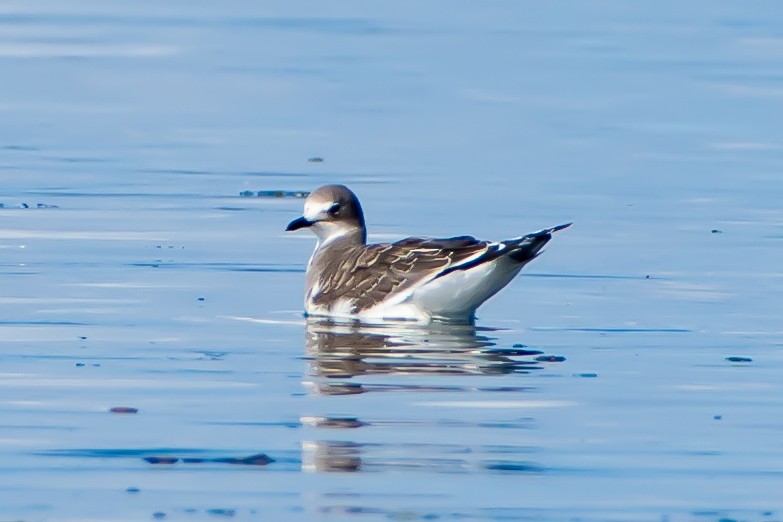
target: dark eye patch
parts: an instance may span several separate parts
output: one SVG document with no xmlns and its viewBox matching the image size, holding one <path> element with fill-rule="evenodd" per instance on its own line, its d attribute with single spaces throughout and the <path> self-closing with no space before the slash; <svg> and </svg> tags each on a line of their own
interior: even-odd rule
<svg viewBox="0 0 783 522">
<path fill-rule="evenodd" d="M 327 211 L 329 214 L 333 215 L 337 214 L 340 210 L 342 206 L 338 203 L 334 203 Z"/>
</svg>

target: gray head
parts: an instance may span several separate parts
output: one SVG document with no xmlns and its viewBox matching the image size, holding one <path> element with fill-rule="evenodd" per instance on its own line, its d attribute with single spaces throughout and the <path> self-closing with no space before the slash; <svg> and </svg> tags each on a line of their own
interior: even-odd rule
<svg viewBox="0 0 783 522">
<path fill-rule="evenodd" d="M 291 231 L 309 227 L 319 238 L 322 243 L 328 242 L 339 237 L 349 237 L 366 244 L 366 231 L 363 213 L 357 197 L 351 190 L 342 185 L 325 185 L 312 192 L 305 201 L 303 216 L 293 221 L 286 227 L 286 231 Z"/>
</svg>

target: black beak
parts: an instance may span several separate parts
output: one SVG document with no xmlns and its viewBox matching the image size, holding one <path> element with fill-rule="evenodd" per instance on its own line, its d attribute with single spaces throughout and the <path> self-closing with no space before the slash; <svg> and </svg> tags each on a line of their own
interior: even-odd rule
<svg viewBox="0 0 783 522">
<path fill-rule="evenodd" d="M 313 222 L 310 221 L 303 217 L 299 217 L 288 224 L 285 230 L 288 231 L 293 231 L 313 225 Z"/>
</svg>

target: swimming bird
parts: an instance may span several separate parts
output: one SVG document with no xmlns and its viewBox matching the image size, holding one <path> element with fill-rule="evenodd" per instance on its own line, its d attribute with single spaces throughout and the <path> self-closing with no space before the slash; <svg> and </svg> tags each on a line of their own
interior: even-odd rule
<svg viewBox="0 0 783 522">
<path fill-rule="evenodd" d="M 411 320 L 421 322 L 439 321 L 461 323 L 472 323 L 477 308 L 511 281 L 525 265 L 536 257 L 554 232 L 570 227 L 568 223 L 500 242 L 480 241 L 469 235 L 442 239 L 411 237 L 393 243 L 367 244 L 367 232 L 362 208 L 356 195 L 344 185 L 325 185 L 310 193 L 305 201 L 303 215 L 288 224 L 286 232 L 309 228 L 319 239 L 307 266 L 305 286 L 305 315 L 374 322 L 396 320 Z"/>
</svg>

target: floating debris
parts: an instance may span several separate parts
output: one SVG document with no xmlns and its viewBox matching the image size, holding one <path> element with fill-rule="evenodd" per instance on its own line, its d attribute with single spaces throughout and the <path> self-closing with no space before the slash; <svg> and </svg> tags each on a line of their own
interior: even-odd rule
<svg viewBox="0 0 783 522">
<path fill-rule="evenodd" d="M 202 302 L 205 301 L 205 297 L 198 297 L 197 300 Z"/>
<path fill-rule="evenodd" d="M 598 376 L 597 373 L 576 373 L 571 375 L 574 377 L 585 378 L 595 378 Z"/>
<path fill-rule="evenodd" d="M 210 459 L 211 462 L 232 464 L 262 466 L 272 463 L 274 460 L 265 454 L 261 453 L 242 458 L 222 458 Z"/>
<path fill-rule="evenodd" d="M 307 159 L 307 161 L 313 163 L 320 163 L 324 162 L 324 159 L 321 157 L 312 157 Z"/>
<path fill-rule="evenodd" d="M 326 395 L 348 395 L 365 393 L 367 390 L 361 383 L 331 383 L 325 382 L 315 384 L 314 388 L 314 392 Z"/>
<path fill-rule="evenodd" d="M 206 512 L 209 515 L 215 516 L 230 517 L 234 517 L 236 513 L 236 509 L 214 508 L 210 509 L 207 509 Z"/>
<path fill-rule="evenodd" d="M 151 457 L 145 457 L 142 459 L 151 464 L 174 464 L 180 460 L 176 457 L 167 457 L 153 456 Z"/>
<path fill-rule="evenodd" d="M 34 204 L 25 203 L 21 203 L 13 207 L 6 207 L 4 203 L 0 203 L 0 208 L 10 208 L 29 209 L 33 208 L 38 209 L 56 209 L 60 207 L 54 204 L 38 203 Z"/>
<path fill-rule="evenodd" d="M 539 362 L 562 362 L 566 360 L 567 359 L 563 356 L 547 355 L 542 355 L 535 358 L 535 360 Z"/>
<path fill-rule="evenodd" d="M 193 464 L 214 463 L 257 466 L 263 466 L 276 461 L 264 453 L 259 453 L 245 457 L 221 457 L 217 458 L 195 457 L 152 456 L 142 458 L 147 462 L 151 464 L 174 464 L 178 462 L 186 464 Z"/>
<path fill-rule="evenodd" d="M 0 146 L 0 150 L 15 151 L 29 152 L 41 150 L 39 148 L 31 146 L 21 145 L 16 145 L 12 144 L 8 145 Z"/>
<path fill-rule="evenodd" d="M 140 489 L 137 487 L 128 487 L 127 489 L 126 487 L 126 492 L 132 494 L 136 494 L 140 492 Z"/>
<path fill-rule="evenodd" d="M 538 473 L 542 473 L 545 471 L 542 467 L 526 462 L 500 461 L 496 462 L 486 462 L 482 465 L 486 470 L 505 472 Z"/>
<path fill-rule="evenodd" d="M 152 518 L 155 519 L 162 519 L 166 517 L 166 514 L 163 512 L 156 512 L 152 514 Z"/>
<path fill-rule="evenodd" d="M 368 424 L 354 417 L 301 417 L 300 421 L 304 425 L 320 428 L 359 428 L 367 425 Z"/>
<path fill-rule="evenodd" d="M 512 357 L 540 355 L 542 352 L 538 350 L 533 350 L 525 349 L 525 345 L 519 344 L 514 344 L 512 348 L 494 348 L 482 349 L 479 353 L 483 355 L 495 355 Z"/>
<path fill-rule="evenodd" d="M 713 234 L 721 234 L 723 233 L 722 230 L 716 229 L 712 229 L 711 232 Z"/>
<path fill-rule="evenodd" d="M 722 415 L 714 415 L 713 418 L 715 420 L 722 420 Z"/>
<path fill-rule="evenodd" d="M 725 360 L 729 362 L 744 363 L 752 362 L 752 358 L 748 357 L 738 356 L 730 356 L 725 358 Z"/>
<path fill-rule="evenodd" d="M 78 367 L 84 367 L 85 365 L 85 363 L 76 363 L 75 366 Z"/>
<path fill-rule="evenodd" d="M 198 360 L 213 360 L 211 361 L 219 360 L 223 360 L 227 354 L 227 352 L 211 351 L 204 351 L 202 352 L 196 352 L 203 354 Z"/>
<path fill-rule="evenodd" d="M 306 191 L 271 190 L 253 191 L 246 190 L 239 193 L 241 197 L 277 198 L 306 198 L 310 193 Z"/>
<path fill-rule="evenodd" d="M 123 414 L 134 414 L 138 413 L 139 409 L 132 407 L 121 406 L 119 407 L 113 407 L 108 410 L 112 413 Z"/>
</svg>

